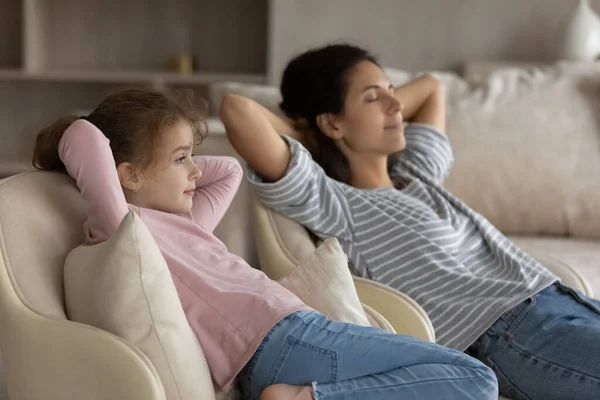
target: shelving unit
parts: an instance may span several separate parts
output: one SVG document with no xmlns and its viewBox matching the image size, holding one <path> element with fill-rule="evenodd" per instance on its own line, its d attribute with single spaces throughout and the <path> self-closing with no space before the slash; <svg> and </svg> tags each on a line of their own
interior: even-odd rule
<svg viewBox="0 0 600 400">
<path fill-rule="evenodd" d="M 234 81 L 252 83 L 266 83 L 267 64 L 269 0 L 0 0 L 0 128 L 0 177 L 19 172 L 28 166 L 36 134 L 46 125 L 61 117 L 82 110 L 92 109 L 107 94 L 121 87 L 148 86 L 159 89 L 192 89 L 198 96 L 206 98 L 208 84 L 220 81 Z M 185 54 L 193 55 L 197 67 L 192 74 L 173 72 L 167 68 L 169 58 Z"/>
<path fill-rule="evenodd" d="M 147 84 L 160 88 L 173 84 L 183 85 L 187 84 L 191 85 L 206 84 L 219 81 L 233 81 L 251 83 L 265 83 L 265 74 L 220 73 L 210 72 L 194 73 L 190 75 L 171 72 L 131 71 L 94 71 L 60 70 L 30 71 L 18 69 L 0 69 L 0 80 L 32 82 L 38 81 L 43 82 L 96 82 L 134 84 Z"/>
</svg>

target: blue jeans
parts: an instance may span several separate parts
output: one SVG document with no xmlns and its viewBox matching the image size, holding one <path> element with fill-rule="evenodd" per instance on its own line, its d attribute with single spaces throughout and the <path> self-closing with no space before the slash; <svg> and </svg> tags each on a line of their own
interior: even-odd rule
<svg viewBox="0 0 600 400">
<path fill-rule="evenodd" d="M 600 399 L 600 302 L 586 297 L 560 284 L 554 284 L 506 313 L 469 349 L 468 353 L 479 359 L 492 368 L 498 377 L 501 395 L 516 400 L 568 400 Z"/>
<path fill-rule="evenodd" d="M 293 314 L 280 321 L 269 333 L 240 375 L 239 380 L 244 398 L 257 399 L 266 387 L 278 383 L 312 386 L 314 399 L 400 399 L 405 400 L 422 399 L 458 399 L 497 400 L 497 382 L 493 372 L 479 361 L 461 352 L 452 350 L 408 336 L 397 335 L 375 328 L 331 321 L 318 312 L 302 311 Z"/>
</svg>

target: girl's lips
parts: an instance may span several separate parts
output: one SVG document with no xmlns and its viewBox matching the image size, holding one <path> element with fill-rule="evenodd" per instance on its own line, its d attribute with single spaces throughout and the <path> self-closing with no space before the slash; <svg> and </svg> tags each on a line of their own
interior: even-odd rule
<svg viewBox="0 0 600 400">
<path fill-rule="evenodd" d="M 193 196 L 195 191 L 193 190 L 187 190 L 189 191 L 185 191 L 184 194 L 189 196 Z"/>
</svg>

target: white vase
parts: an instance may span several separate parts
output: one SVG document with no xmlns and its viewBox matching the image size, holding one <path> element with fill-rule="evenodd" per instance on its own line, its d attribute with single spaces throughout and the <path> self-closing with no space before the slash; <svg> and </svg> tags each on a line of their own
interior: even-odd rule
<svg viewBox="0 0 600 400">
<path fill-rule="evenodd" d="M 588 0 L 580 0 L 578 6 L 573 12 L 563 29 L 559 41 L 559 59 L 579 61 L 592 61 L 597 59 L 600 55 L 600 18 L 593 10 L 590 5 Z"/>
</svg>

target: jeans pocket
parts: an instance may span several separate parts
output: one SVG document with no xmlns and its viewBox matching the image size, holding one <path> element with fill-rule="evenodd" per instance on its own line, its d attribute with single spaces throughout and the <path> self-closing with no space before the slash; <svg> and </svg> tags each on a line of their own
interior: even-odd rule
<svg viewBox="0 0 600 400">
<path fill-rule="evenodd" d="M 534 309 L 537 303 L 537 296 L 533 296 L 514 307 L 503 315 L 500 319 L 502 330 L 504 332 L 497 332 L 498 336 L 503 336 L 505 340 L 509 339 L 519 327 L 528 314 Z"/>
<path fill-rule="evenodd" d="M 337 377 L 337 365 L 338 357 L 335 351 L 322 348 L 295 338 L 291 336 L 288 336 L 282 349 L 273 364 L 272 369 L 266 381 L 265 387 L 278 383 L 283 383 L 293 385 L 307 385 L 313 382 L 326 383 L 334 382 Z"/>
</svg>

